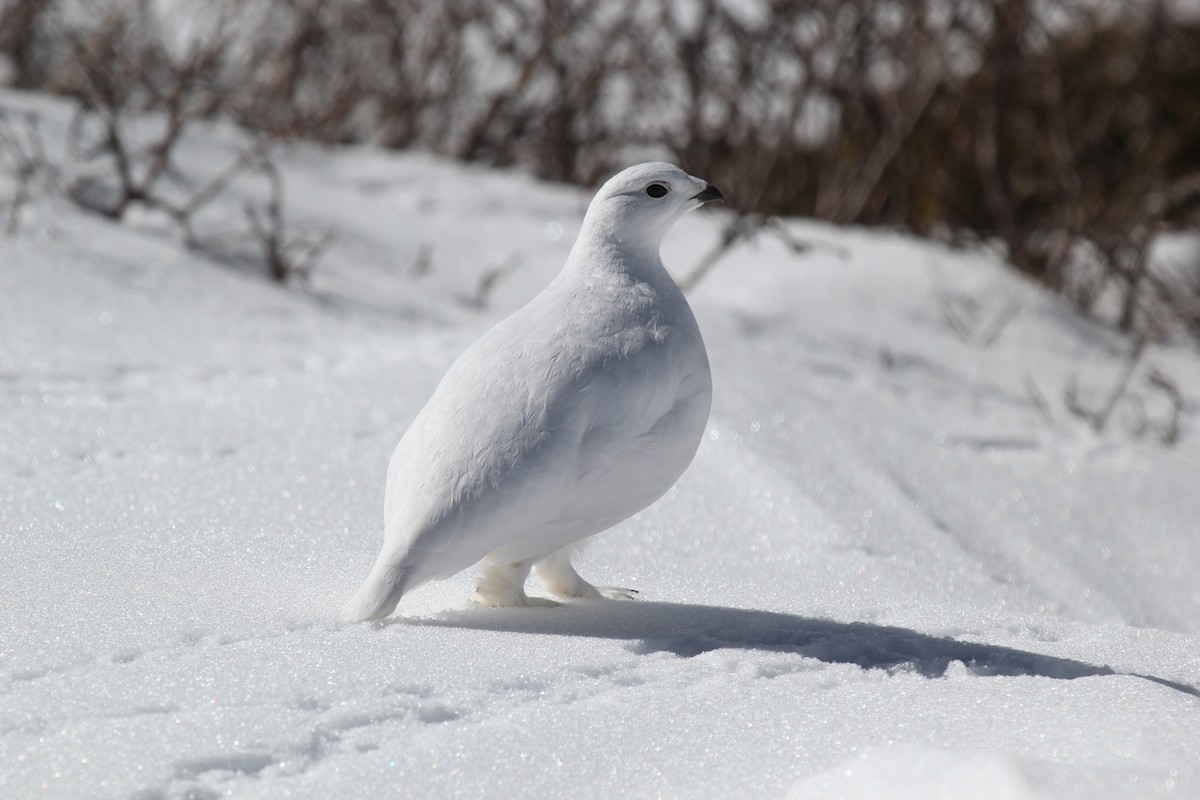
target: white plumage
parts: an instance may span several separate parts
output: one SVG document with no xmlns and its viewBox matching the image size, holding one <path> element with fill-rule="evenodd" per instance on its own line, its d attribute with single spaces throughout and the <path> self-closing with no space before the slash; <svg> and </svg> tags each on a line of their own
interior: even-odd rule
<svg viewBox="0 0 1200 800">
<path fill-rule="evenodd" d="M 663 162 L 634 165 L 607 181 L 590 204 L 580 234 L 560 274 L 537 297 L 489 331 L 458 358 L 395 449 L 387 474 L 384 545 L 372 571 L 343 613 L 348 622 L 378 619 L 391 615 L 403 594 L 431 579 L 444 579 L 486 558 L 476 586 L 476 600 L 499 607 L 531 604 L 523 589 L 531 566 L 550 593 L 568 597 L 629 596 L 630 590 L 596 588 L 581 578 L 569 563 L 570 547 L 643 509 L 664 494 L 691 462 L 702 436 L 711 405 L 711 380 L 706 352 L 692 311 L 658 257 L 662 236 L 681 215 L 721 195 L 713 186 Z"/>
</svg>

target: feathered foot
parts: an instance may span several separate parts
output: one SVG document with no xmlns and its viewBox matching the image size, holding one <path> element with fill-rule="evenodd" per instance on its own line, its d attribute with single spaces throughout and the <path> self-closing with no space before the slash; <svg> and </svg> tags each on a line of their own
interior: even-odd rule
<svg viewBox="0 0 1200 800">
<path fill-rule="evenodd" d="M 524 590 L 524 585 L 532 565 L 532 561 L 514 562 L 490 562 L 486 563 L 476 580 L 476 590 L 472 598 L 476 602 L 495 607 L 510 607 L 531 606 L 552 607 L 562 605 L 549 599 L 527 596 Z"/>
<path fill-rule="evenodd" d="M 637 590 L 618 587 L 594 586 L 580 576 L 570 563 L 570 547 L 556 552 L 538 562 L 534 567 L 537 576 L 548 591 L 558 596 L 576 598 L 633 599 L 638 594 Z"/>
</svg>

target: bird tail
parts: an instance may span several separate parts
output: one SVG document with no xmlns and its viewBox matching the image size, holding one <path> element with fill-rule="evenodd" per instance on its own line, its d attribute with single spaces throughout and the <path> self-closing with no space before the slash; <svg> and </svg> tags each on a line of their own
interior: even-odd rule
<svg viewBox="0 0 1200 800">
<path fill-rule="evenodd" d="M 377 564 L 363 584 L 343 609 L 342 618 L 345 622 L 354 623 L 382 619 L 393 613 L 407 587 L 403 571 L 393 567 Z"/>
</svg>

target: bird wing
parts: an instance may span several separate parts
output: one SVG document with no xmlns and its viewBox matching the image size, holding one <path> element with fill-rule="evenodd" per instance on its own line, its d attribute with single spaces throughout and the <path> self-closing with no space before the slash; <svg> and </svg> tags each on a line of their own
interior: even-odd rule
<svg viewBox="0 0 1200 800">
<path fill-rule="evenodd" d="M 695 364 L 676 363 L 671 330 L 651 325 L 595 325 L 579 328 L 539 328 L 517 314 L 490 331 L 458 359 L 398 446 L 389 468 L 386 513 L 391 556 L 422 573 L 421 581 L 454 574 L 497 550 L 542 555 L 605 528 L 641 509 L 668 489 L 694 454 L 697 433 L 684 457 L 662 458 L 661 440 L 671 436 L 688 415 L 680 412 L 680 395 L 688 393 L 687 381 L 697 381 Z"/>
</svg>

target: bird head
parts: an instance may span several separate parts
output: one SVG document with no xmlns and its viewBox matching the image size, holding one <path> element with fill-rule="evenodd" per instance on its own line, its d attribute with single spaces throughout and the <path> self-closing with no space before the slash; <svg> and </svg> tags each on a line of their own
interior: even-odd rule
<svg viewBox="0 0 1200 800">
<path fill-rule="evenodd" d="M 584 223 L 585 230 L 590 229 L 597 234 L 629 244 L 639 244 L 657 248 L 669 228 L 684 214 L 710 201 L 723 199 L 721 192 L 707 181 L 692 176 L 675 166 L 664 162 L 649 162 L 627 168 L 610 179 L 602 186 L 589 206 Z"/>
</svg>

